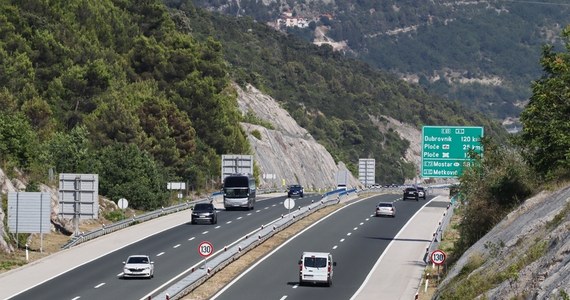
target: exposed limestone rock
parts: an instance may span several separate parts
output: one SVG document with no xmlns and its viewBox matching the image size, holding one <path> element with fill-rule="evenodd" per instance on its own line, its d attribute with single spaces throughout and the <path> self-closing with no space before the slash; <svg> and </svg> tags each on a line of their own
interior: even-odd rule
<svg viewBox="0 0 570 300">
<path fill-rule="evenodd" d="M 3 201 L 0 201 L 0 250 L 4 252 L 10 253 L 14 251 L 13 247 L 6 242 L 4 238 L 7 231 L 4 226 L 4 222 L 6 217 L 4 213 L 3 205 Z M 3 171 L 4 170 L 0 169 L 0 189 L 2 197 L 8 192 L 12 192 L 16 190 L 12 183 Z"/>
<path fill-rule="evenodd" d="M 243 113 L 252 112 L 259 118 L 272 124 L 275 129 L 269 129 L 255 124 L 242 123 L 242 126 L 248 134 L 248 139 L 254 151 L 254 157 L 255 161 L 262 171 L 261 187 L 280 187 L 298 182 L 309 189 L 320 190 L 330 190 L 336 185 L 335 176 L 340 167 L 345 169 L 344 164 L 337 165 L 332 157 L 324 147 L 316 142 L 307 130 L 299 126 L 293 118 L 283 109 L 279 105 L 276 100 L 262 93 L 251 85 L 245 91 L 238 86 L 234 86 L 238 92 L 238 101 L 240 109 Z M 351 174 L 349 181 L 352 187 L 360 186 L 358 180 Z M 260 133 L 261 140 L 251 134 L 256 130 Z"/>
</svg>

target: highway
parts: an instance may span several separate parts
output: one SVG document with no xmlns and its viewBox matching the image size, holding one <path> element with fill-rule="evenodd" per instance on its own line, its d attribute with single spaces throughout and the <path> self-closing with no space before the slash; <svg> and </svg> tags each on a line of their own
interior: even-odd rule
<svg viewBox="0 0 570 300">
<path fill-rule="evenodd" d="M 254 299 L 274 299 L 278 300 L 291 299 L 350 299 L 358 290 L 382 254 L 411 217 L 426 204 L 426 200 L 414 201 L 396 201 L 397 216 L 393 218 L 373 217 L 375 205 L 381 201 L 392 201 L 401 200 L 401 195 L 378 195 L 373 197 L 354 202 L 309 227 L 251 267 L 213 297 L 213 299 L 249 300 Z M 298 261 L 303 251 L 316 251 L 331 252 L 337 265 L 334 269 L 333 283 L 332 287 L 305 285 L 299 287 L 298 280 L 299 273 Z M 417 239 L 401 240 L 409 245 L 429 242 L 429 240 Z M 387 278 L 393 275 L 398 269 L 385 270 Z M 433 197 L 428 196 L 427 202 Z"/>
<path fill-rule="evenodd" d="M 99 257 L 76 267 L 16 295 L 12 299 L 141 299 L 156 295 L 172 281 L 188 273 L 192 268 L 202 262 L 202 258 L 198 253 L 198 244 L 206 240 L 212 243 L 216 251 L 221 250 L 243 236 L 252 232 L 287 213 L 287 209 L 283 205 L 284 196 L 272 198 L 257 202 L 254 211 L 219 211 L 218 225 L 190 225 L 190 211 L 186 211 L 188 218 L 186 222 L 157 234 L 152 235 L 108 253 L 99 253 Z M 121 279 L 119 275 L 122 271 L 122 262 L 131 254 L 148 254 L 155 263 L 155 274 L 153 279 Z M 303 198 L 295 199 L 297 206 L 307 205 L 313 200 L 320 200 L 320 195 L 307 195 Z"/>
</svg>

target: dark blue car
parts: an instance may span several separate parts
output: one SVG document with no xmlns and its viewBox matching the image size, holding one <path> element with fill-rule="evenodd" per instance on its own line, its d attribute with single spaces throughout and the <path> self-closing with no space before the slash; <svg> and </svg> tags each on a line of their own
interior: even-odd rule
<svg viewBox="0 0 570 300">
<path fill-rule="evenodd" d="M 303 187 L 300 185 L 296 184 L 294 185 L 290 185 L 287 193 L 289 198 L 293 197 L 294 196 L 303 197 L 303 192 L 304 194 Z"/>
</svg>

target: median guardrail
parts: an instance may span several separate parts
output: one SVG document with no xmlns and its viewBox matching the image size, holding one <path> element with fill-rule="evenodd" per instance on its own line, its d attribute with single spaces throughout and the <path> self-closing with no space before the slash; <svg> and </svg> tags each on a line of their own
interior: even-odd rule
<svg viewBox="0 0 570 300">
<path fill-rule="evenodd" d="M 188 294 L 203 283 L 214 274 L 222 269 L 229 264 L 237 259 L 248 251 L 254 248 L 278 232 L 286 228 L 298 220 L 322 208 L 338 203 L 346 197 L 358 196 L 356 188 L 351 190 L 338 190 L 325 193 L 320 200 L 303 207 L 300 207 L 286 215 L 285 215 L 266 226 L 262 226 L 257 230 L 237 241 L 230 247 L 224 247 L 222 251 L 215 253 L 213 257 L 203 261 L 196 269 L 192 269 L 190 274 L 172 285 L 153 299 L 180 299 Z"/>
</svg>

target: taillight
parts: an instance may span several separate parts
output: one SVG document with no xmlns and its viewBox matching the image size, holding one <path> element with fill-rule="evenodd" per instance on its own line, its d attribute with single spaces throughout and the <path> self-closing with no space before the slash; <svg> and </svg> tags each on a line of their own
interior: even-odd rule
<svg viewBox="0 0 570 300">
<path fill-rule="evenodd" d="M 330 273 L 332 269 L 329 263 L 328 269 L 328 273 Z"/>
</svg>

